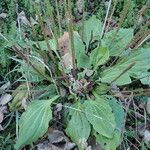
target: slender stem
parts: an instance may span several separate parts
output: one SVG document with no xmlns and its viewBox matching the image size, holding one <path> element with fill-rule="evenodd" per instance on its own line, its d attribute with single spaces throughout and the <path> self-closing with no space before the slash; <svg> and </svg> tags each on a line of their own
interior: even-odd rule
<svg viewBox="0 0 150 150">
<path fill-rule="evenodd" d="M 20 23 L 21 25 L 20 21 L 18 9 L 18 4 L 16 4 L 16 8 L 17 18 L 18 28 L 20 39 L 21 40 L 22 40 L 21 31 L 21 27 Z"/>
<path fill-rule="evenodd" d="M 150 39 L 150 31 L 147 36 L 146 34 L 141 40 L 140 40 L 138 44 L 134 49 L 136 49 L 140 47 L 144 42 Z"/>
<path fill-rule="evenodd" d="M 130 3 L 131 5 L 131 0 L 127 0 L 127 3 L 125 3 L 122 11 L 120 17 L 119 21 L 118 26 L 115 33 L 113 38 L 110 43 L 109 47 L 110 47 L 114 44 L 113 43 L 115 40 L 117 36 L 117 34 L 119 31 L 128 13 L 129 7 Z"/>
<path fill-rule="evenodd" d="M 56 41 L 57 45 L 57 50 L 58 48 L 58 40 L 57 29 L 55 23 L 54 17 L 51 4 L 50 4 L 49 0 L 46 0 L 47 9 L 48 15 L 51 21 L 52 27 L 54 33 L 54 37 Z"/>
<path fill-rule="evenodd" d="M 33 34 L 34 39 L 35 38 L 38 48 L 42 51 L 40 44 L 36 35 L 36 33 L 34 25 L 31 25 L 32 30 Z"/>
<path fill-rule="evenodd" d="M 104 22 L 102 29 L 101 35 L 100 39 L 102 39 L 106 25 L 106 23 L 108 16 L 111 4 L 112 0 L 110 0 L 109 3 L 107 10 L 107 11 Z"/>
<path fill-rule="evenodd" d="M 114 14 L 115 8 L 117 4 L 117 0 L 115 0 L 114 5 L 112 11 L 108 20 L 108 23 L 106 27 L 105 32 L 107 32 L 110 25 L 113 14 Z M 104 32 L 104 34 L 105 34 L 105 33 Z"/>
<path fill-rule="evenodd" d="M 19 136 L 19 115 L 17 109 L 16 111 L 16 136 L 17 140 Z"/>
<path fill-rule="evenodd" d="M 83 12 L 82 17 L 82 31 L 81 36 L 83 42 L 84 40 L 84 27 L 85 29 L 84 25 L 85 27 L 84 20 L 84 14 L 85 16 L 84 10 L 85 12 L 84 0 L 82 0 L 82 6 L 83 4 L 82 12 L 83 10 L 82 14 Z"/>
<path fill-rule="evenodd" d="M 60 37 L 62 34 L 62 30 L 61 23 L 60 18 L 61 20 L 60 16 L 59 9 L 58 1 L 56 0 L 55 1 L 56 7 L 57 17 L 58 21 L 59 31 Z"/>
<path fill-rule="evenodd" d="M 0 35 L 5 41 L 9 42 L 9 41 L 1 32 Z"/>
<path fill-rule="evenodd" d="M 41 29 L 43 33 L 46 44 L 49 51 L 49 53 L 50 57 L 54 63 L 56 62 L 55 59 L 54 54 L 53 56 L 52 50 L 48 41 L 48 39 L 46 35 L 46 32 L 44 27 L 43 20 L 38 10 L 38 5 L 36 2 L 34 6 L 37 16 L 38 14 L 38 18 L 40 23 Z"/>
<path fill-rule="evenodd" d="M 38 73 L 46 79 L 46 80 L 51 81 L 51 79 L 43 73 L 40 71 L 40 69 L 35 66 L 32 62 L 33 61 L 31 61 L 21 52 L 19 48 L 14 45 L 13 47 L 12 45 L 12 49 L 15 50 L 13 51 L 17 53 L 19 57 L 26 61 L 26 63 L 27 63 Z"/>
<path fill-rule="evenodd" d="M 72 13 L 71 2 L 72 1 L 68 0 L 67 8 L 67 12 L 68 26 L 69 36 L 70 40 L 69 38 L 70 42 L 70 45 L 72 57 L 73 64 L 73 68 L 76 69 L 75 55 L 74 40 L 73 30 L 72 19 Z"/>
</svg>

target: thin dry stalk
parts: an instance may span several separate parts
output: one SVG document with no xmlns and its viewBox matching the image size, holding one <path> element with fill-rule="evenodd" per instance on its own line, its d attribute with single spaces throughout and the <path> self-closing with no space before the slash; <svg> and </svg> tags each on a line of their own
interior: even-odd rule
<svg viewBox="0 0 150 150">
<path fill-rule="evenodd" d="M 68 0 L 67 7 L 67 9 L 66 16 L 67 14 L 66 18 L 67 16 L 68 25 L 69 39 L 70 37 L 69 41 L 70 39 L 70 45 L 72 57 L 73 65 L 74 71 L 76 68 L 75 54 L 74 41 L 73 29 L 72 18 L 72 13 L 71 2 L 72 1 Z"/>
<path fill-rule="evenodd" d="M 49 51 L 49 55 L 51 59 L 54 63 L 56 62 L 55 59 L 54 54 L 53 56 L 52 50 L 48 41 L 48 39 L 46 35 L 46 32 L 44 27 L 43 20 L 38 10 L 38 4 L 36 3 L 35 2 L 34 6 L 36 13 L 38 16 L 39 21 L 41 28 L 41 29 L 43 33 L 46 44 Z"/>
<path fill-rule="evenodd" d="M 51 79 L 41 72 L 32 62 L 33 61 L 30 61 L 26 55 L 22 53 L 20 49 L 14 45 L 15 46 L 12 46 L 13 51 L 17 53 L 19 57 L 23 59 L 24 61 L 25 59 L 25 62 L 29 64 L 34 70 L 46 79 L 46 80 L 51 81 Z"/>
<path fill-rule="evenodd" d="M 102 29 L 102 30 L 101 34 L 100 39 L 102 39 L 106 25 L 107 19 L 108 19 L 109 11 L 111 6 L 112 0 L 110 0 L 108 6 L 107 11 L 104 22 Z"/>
<path fill-rule="evenodd" d="M 54 34 L 53 34 L 55 39 L 57 43 L 57 50 L 58 48 L 58 41 L 57 28 L 56 28 L 54 16 L 52 11 L 52 7 L 49 1 L 50 0 L 46 0 L 46 4 L 47 8 L 48 16 L 50 18 L 52 26 L 52 31 L 53 29 Z"/>
<path fill-rule="evenodd" d="M 55 0 L 56 10 L 57 14 L 57 18 L 59 29 L 59 33 L 60 35 L 59 36 L 63 35 L 62 34 L 61 19 L 59 11 L 59 7 L 58 2 L 59 1 Z"/>
<path fill-rule="evenodd" d="M 126 17 L 128 13 L 129 5 L 131 4 L 131 0 L 128 0 L 124 5 L 123 9 L 121 13 L 119 21 L 118 26 L 116 29 L 116 33 L 115 33 L 113 38 L 112 41 L 111 41 L 109 46 L 111 46 L 115 40 L 116 36 L 117 38 L 117 33 L 118 33 Z"/>
<path fill-rule="evenodd" d="M 105 32 L 107 32 L 110 25 L 111 21 L 113 15 L 117 4 L 117 0 L 115 0 L 112 11 L 109 18 L 108 19 L 108 23 L 106 27 Z M 105 34 L 105 33 L 104 32 L 104 34 Z"/>
</svg>

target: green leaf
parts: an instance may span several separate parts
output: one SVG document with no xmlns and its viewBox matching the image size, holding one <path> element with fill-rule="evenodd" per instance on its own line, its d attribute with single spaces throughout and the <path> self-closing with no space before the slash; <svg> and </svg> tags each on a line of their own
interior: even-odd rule
<svg viewBox="0 0 150 150">
<path fill-rule="evenodd" d="M 84 113 L 80 111 L 76 110 L 72 110 L 74 111 L 71 111 L 71 116 L 72 114 L 71 120 L 70 120 L 66 129 L 66 132 L 69 137 L 71 137 L 71 138 L 73 141 L 74 142 L 78 145 L 79 149 L 84 149 L 84 145 L 81 143 L 85 143 L 87 140 L 90 134 L 91 128 L 89 123 Z M 81 110 L 82 108 L 80 103 L 78 103 L 76 107 L 75 108 L 75 109 L 79 109 Z"/>
<path fill-rule="evenodd" d="M 53 51 L 56 51 L 57 49 L 57 44 L 55 39 L 52 39 L 48 40 L 50 46 Z M 47 46 L 46 41 L 39 41 L 40 46 L 42 50 L 44 50 L 48 51 L 48 47 Z"/>
<path fill-rule="evenodd" d="M 130 77 L 133 77 L 138 79 L 140 74 L 145 73 L 146 73 L 149 68 L 150 70 L 150 63 L 149 65 L 150 59 L 150 49 L 146 48 L 141 48 L 129 54 L 130 55 L 125 56 L 118 62 L 113 66 L 101 72 L 101 76 L 100 81 L 106 83 L 110 83 L 117 77 L 126 69 L 132 64 L 135 63 L 135 65 L 120 77 L 114 83 L 117 85 L 123 85 L 131 83 L 131 81 Z"/>
<path fill-rule="evenodd" d="M 94 88 L 94 92 L 99 95 L 103 95 L 107 93 L 109 89 L 109 87 L 107 85 L 102 83 L 98 83 L 98 84 L 99 85 Z"/>
<path fill-rule="evenodd" d="M 77 34 L 74 34 L 74 42 L 75 52 L 77 63 L 77 67 L 80 68 L 88 68 L 90 65 L 88 56 L 85 54 L 85 46 L 81 39 L 82 38 L 78 35 L 80 34 L 75 33 Z"/>
<path fill-rule="evenodd" d="M 38 100 L 43 99 L 47 99 L 48 98 L 49 99 L 55 96 L 56 94 L 57 96 L 57 93 L 56 88 L 54 84 L 49 84 L 51 85 L 41 85 L 37 86 L 39 85 L 33 87 L 31 90 L 35 91 L 31 94 L 33 95 L 35 99 L 40 99 Z"/>
<path fill-rule="evenodd" d="M 112 66 L 112 68 L 104 70 L 101 74 L 101 80 L 100 78 L 101 82 L 106 83 L 110 83 L 117 77 L 121 74 L 123 70 L 119 70 L 119 68 L 113 68 Z M 115 81 L 114 84 L 119 85 L 119 86 L 131 83 L 131 80 L 128 73 L 126 73 L 124 74 Z"/>
<path fill-rule="evenodd" d="M 121 136 L 120 132 L 116 130 L 114 133 L 113 137 L 111 138 L 107 138 L 99 134 L 96 134 L 95 132 L 96 141 L 102 146 L 104 150 L 116 150 L 116 149 L 119 145 L 121 142 Z"/>
<path fill-rule="evenodd" d="M 117 99 L 111 96 L 109 96 L 107 95 L 106 97 L 109 103 L 111 108 L 112 108 L 113 113 L 115 117 L 116 126 L 116 130 L 117 130 L 121 133 L 124 126 L 124 120 L 125 114 L 123 109 L 123 105 L 122 107 L 121 103 L 118 102 Z"/>
<path fill-rule="evenodd" d="M 15 145 L 15 147 L 17 150 L 22 148 L 24 146 L 33 143 L 31 142 L 35 142 L 38 138 L 43 136 L 46 132 L 48 128 L 49 122 L 52 118 L 52 112 L 50 108 L 51 103 L 59 97 L 57 96 L 56 96 L 49 100 L 36 100 L 30 103 L 30 104 L 27 109 L 27 111 L 23 113 L 20 119 L 19 124 L 19 137 Z"/>
<path fill-rule="evenodd" d="M 109 32 L 107 32 L 102 40 L 102 46 L 107 46 L 109 48 L 110 52 L 110 56 L 119 56 L 125 49 L 128 43 L 132 40 L 133 36 L 133 29 L 129 28 L 130 29 L 125 29 L 121 28 L 116 35 L 116 30 L 112 30 Z"/>
<path fill-rule="evenodd" d="M 141 83 L 146 85 L 149 84 L 150 84 L 150 72 L 146 72 L 142 74 L 141 77 L 143 79 L 140 79 Z M 139 78 L 140 78 L 140 77 L 139 76 Z"/>
<path fill-rule="evenodd" d="M 135 79 L 140 79 L 141 83 L 145 85 L 146 85 L 150 84 L 150 72 L 146 71 L 141 72 L 140 70 L 139 72 L 133 73 L 132 72 L 132 77 L 137 78 Z"/>
<path fill-rule="evenodd" d="M 90 57 L 91 64 L 93 64 L 95 69 L 99 66 L 104 64 L 105 63 L 106 63 L 109 58 L 109 50 L 107 48 L 103 47 L 98 47 L 92 51 Z"/>
<path fill-rule="evenodd" d="M 90 42 L 92 36 L 92 40 L 91 42 L 95 40 L 99 40 L 99 39 L 101 32 L 102 28 L 102 24 L 101 21 L 96 18 L 97 17 L 93 15 L 90 19 L 84 22 L 84 42 L 85 42 L 87 47 L 89 46 L 89 42 Z"/>
<path fill-rule="evenodd" d="M 43 81 L 45 79 L 49 80 L 50 82 L 51 78 L 50 79 L 49 75 L 46 74 L 46 71 L 45 66 L 39 61 L 43 61 L 41 57 L 38 53 L 33 51 L 32 54 L 33 55 L 28 58 L 34 67 L 33 67 L 25 61 L 23 60 L 17 59 L 13 59 L 17 61 L 21 64 L 21 65 L 19 69 L 17 70 L 20 72 L 21 72 L 23 77 L 28 81 L 32 82 L 36 82 Z M 38 58 L 39 60 L 36 59 Z"/>
<path fill-rule="evenodd" d="M 112 110 L 110 106 L 109 105 L 108 101 L 104 100 L 106 99 L 102 97 L 100 97 L 96 95 L 96 99 L 95 100 L 91 100 L 90 98 L 90 100 L 85 102 L 85 113 L 89 122 L 93 125 L 94 130 L 100 134 L 109 138 L 111 138 L 113 135 L 114 130 L 116 125 L 115 120 L 115 118 L 112 112 Z"/>
<path fill-rule="evenodd" d="M 94 135 L 95 133 L 96 141 L 106 150 L 116 150 L 117 146 L 118 147 L 122 140 L 121 136 L 124 125 L 124 111 L 121 105 L 122 104 L 119 104 L 115 98 L 111 96 L 106 96 L 107 100 L 108 100 L 111 107 L 114 115 L 115 117 L 116 124 L 116 128 L 113 134 L 113 137 L 111 138 L 107 138 L 102 135 L 95 132 Z"/>
</svg>

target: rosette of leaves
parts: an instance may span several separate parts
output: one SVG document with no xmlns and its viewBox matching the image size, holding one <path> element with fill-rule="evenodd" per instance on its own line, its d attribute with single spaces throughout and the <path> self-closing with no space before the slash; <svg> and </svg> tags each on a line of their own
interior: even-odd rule
<svg viewBox="0 0 150 150">
<path fill-rule="evenodd" d="M 62 64 L 62 62 L 58 59 L 56 64 L 62 65 L 57 68 L 61 72 L 63 65 L 63 70 L 69 78 L 68 80 L 58 80 L 59 85 L 58 90 L 60 85 L 64 87 L 68 93 L 64 96 L 65 98 L 64 107 L 68 108 L 68 118 L 65 118 L 66 122 L 65 132 L 69 136 L 71 140 L 77 144 L 78 148 L 82 150 L 88 147 L 87 139 L 91 136 L 95 136 L 98 143 L 100 143 L 103 148 L 107 150 L 115 150 L 122 141 L 122 130 L 124 126 L 124 111 L 121 104 L 117 100 L 115 97 L 108 95 L 108 90 L 112 83 L 118 86 L 124 86 L 132 83 L 132 78 L 140 79 L 143 84 L 147 83 L 139 78 L 144 74 L 149 74 L 150 64 L 149 66 L 150 58 L 150 49 L 141 47 L 134 51 L 127 49 L 127 46 L 133 37 L 133 29 L 121 29 L 117 31 L 114 29 L 105 33 L 104 37 L 100 40 L 100 35 L 102 28 L 102 23 L 94 16 L 84 22 L 85 26 L 83 34 L 84 34 L 83 39 L 76 31 L 73 35 L 74 39 L 73 43 L 75 52 L 76 68 L 74 71 L 73 65 L 69 71 L 67 66 Z M 53 100 L 57 99 L 57 96 L 49 100 L 33 101 L 28 107 L 21 117 L 19 125 L 19 137 L 16 145 L 16 149 L 22 148 L 23 146 L 34 142 L 45 133 L 48 128 L 48 124 L 52 117 L 52 113 L 50 106 Z M 55 39 L 48 41 L 54 53 L 57 54 L 57 49 L 56 42 Z M 67 46 L 65 53 L 61 58 L 67 53 L 69 54 L 67 58 L 71 60 L 73 59 Z M 96 49 L 92 46 L 95 40 L 97 44 Z M 47 75 L 45 70 L 46 66 L 43 66 L 43 72 Z M 113 58 L 117 58 L 116 62 L 112 63 Z M 41 46 L 45 47 L 42 42 L 40 42 Z M 71 72 L 75 71 L 76 76 Z M 71 105 L 65 105 L 65 102 Z"/>
</svg>

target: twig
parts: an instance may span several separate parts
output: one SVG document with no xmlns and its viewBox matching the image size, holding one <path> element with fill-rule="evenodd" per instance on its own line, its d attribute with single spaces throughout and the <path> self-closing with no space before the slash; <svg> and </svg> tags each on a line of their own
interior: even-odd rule
<svg viewBox="0 0 150 150">
<path fill-rule="evenodd" d="M 150 34 L 148 34 L 147 36 L 146 34 L 146 38 L 145 36 L 143 40 L 143 37 L 141 41 L 140 39 L 140 43 L 133 49 L 136 49 L 140 47 L 144 42 L 150 39 Z"/>
<path fill-rule="evenodd" d="M 49 71 L 52 81 L 55 86 L 57 92 L 59 95 L 58 87 L 57 89 L 57 84 L 54 78 L 53 77 L 52 72 L 48 66 L 41 60 L 37 57 L 29 55 L 31 57 L 37 60 L 42 64 L 43 64 L 45 68 Z"/>
<path fill-rule="evenodd" d="M 45 32 L 43 21 L 41 16 L 38 10 L 38 4 L 36 3 L 35 2 L 34 6 L 36 13 L 38 16 L 39 21 L 40 23 L 41 29 L 43 32 L 44 37 L 47 47 L 48 48 L 50 57 L 53 62 L 56 63 L 55 58 L 52 52 L 52 50 L 50 46 L 49 42 L 46 35 L 46 30 Z"/>
<path fill-rule="evenodd" d="M 16 10 L 17 16 L 18 28 L 20 37 L 20 41 L 21 39 L 22 41 L 21 32 L 20 19 L 18 16 L 19 16 L 18 8 L 18 4 L 16 4 Z"/>
<path fill-rule="evenodd" d="M 38 73 L 42 76 L 49 81 L 51 81 L 49 77 L 48 77 L 44 74 L 36 67 L 35 66 L 25 55 L 21 52 L 19 48 L 18 48 L 14 45 L 13 47 L 12 45 L 12 49 L 15 50 L 13 51 L 17 53 L 19 57 L 26 61 L 26 63 L 27 63 Z"/>
<path fill-rule="evenodd" d="M 107 11 L 104 22 L 102 29 L 102 30 L 101 34 L 100 39 L 102 39 L 104 32 L 106 24 L 106 23 L 108 16 L 110 8 L 112 1 L 113 0 L 110 0 L 108 6 Z"/>
<path fill-rule="evenodd" d="M 62 29 L 60 19 L 59 7 L 58 2 L 59 1 L 55 0 L 56 8 L 57 16 L 59 29 L 60 37 L 62 34 Z"/>
<path fill-rule="evenodd" d="M 57 50 L 58 48 L 58 40 L 57 29 L 55 23 L 54 16 L 52 11 L 52 7 L 49 1 L 50 0 L 46 0 L 47 9 L 48 15 L 50 18 L 52 26 L 52 28 L 54 32 L 54 34 L 53 34 L 57 44 Z"/>
<path fill-rule="evenodd" d="M 115 0 L 113 8 L 110 16 L 108 20 L 108 23 L 106 27 L 105 32 L 107 32 L 110 25 L 111 19 L 114 13 L 117 2 L 117 0 Z"/>
</svg>

